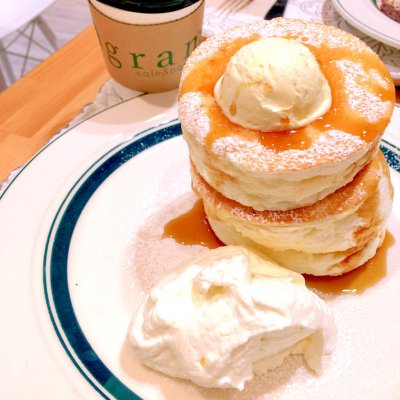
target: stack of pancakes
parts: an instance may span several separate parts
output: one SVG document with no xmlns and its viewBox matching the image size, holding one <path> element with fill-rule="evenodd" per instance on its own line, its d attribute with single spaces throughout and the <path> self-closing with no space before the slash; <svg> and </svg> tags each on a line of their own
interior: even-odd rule
<svg viewBox="0 0 400 400">
<path fill-rule="evenodd" d="M 379 149 L 380 138 L 391 117 L 395 99 L 395 91 L 390 75 L 381 61 L 362 41 L 336 28 L 304 21 L 277 18 L 271 21 L 262 21 L 238 27 L 207 40 L 192 53 L 183 71 L 180 88 L 179 111 L 183 134 L 188 146 L 191 160 L 192 185 L 196 193 L 203 199 L 205 211 L 211 226 L 220 240 L 226 244 L 244 245 L 262 253 L 280 264 L 297 272 L 318 275 L 338 275 L 358 267 L 373 256 L 385 237 L 385 224 L 391 209 L 393 193 L 387 164 Z M 332 106 L 325 115 L 306 126 L 295 130 L 279 132 L 264 132 L 245 128 L 230 121 L 224 114 L 216 102 L 213 92 L 215 84 L 222 75 L 231 57 L 244 45 L 267 37 L 283 37 L 296 40 L 308 47 L 316 58 L 330 86 L 332 94 Z"/>
</svg>

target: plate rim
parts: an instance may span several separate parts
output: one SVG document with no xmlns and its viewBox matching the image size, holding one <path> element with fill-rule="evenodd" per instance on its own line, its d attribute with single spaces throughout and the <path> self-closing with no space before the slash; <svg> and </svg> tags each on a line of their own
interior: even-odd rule
<svg viewBox="0 0 400 400">
<path fill-rule="evenodd" d="M 395 26 L 400 33 L 400 24 L 392 20 L 381 12 L 377 7 L 374 0 L 355 0 L 346 3 L 345 0 L 332 0 L 332 4 L 340 15 L 348 22 L 356 28 L 375 39 L 395 48 L 400 49 L 400 39 L 396 39 L 396 36 L 391 36 L 379 30 L 375 26 L 371 27 L 361 20 L 353 15 L 349 10 L 349 5 L 355 5 L 355 3 L 362 5 L 361 2 L 372 6 L 380 17 L 379 18 L 384 18 L 386 23 Z"/>
<path fill-rule="evenodd" d="M 67 193 L 54 216 L 50 229 L 47 234 L 46 245 L 43 260 L 43 273 L 42 277 L 47 309 L 56 335 L 68 357 L 86 381 L 104 398 L 114 398 L 118 394 L 123 394 L 123 399 L 142 400 L 140 396 L 129 389 L 111 372 L 92 348 L 84 333 L 80 327 L 71 302 L 70 292 L 68 288 L 68 249 L 71 243 L 72 235 L 80 215 L 94 193 L 113 172 L 135 156 L 152 147 L 167 140 L 177 137 L 182 134 L 179 119 L 175 118 L 162 124 L 151 127 L 135 134 L 132 138 L 120 143 L 105 153 L 84 171 Z M 76 196 L 83 186 L 91 180 L 96 172 L 104 168 L 104 164 L 116 156 L 124 158 L 115 169 L 104 171 L 104 179 L 97 181 L 94 189 L 84 203 L 78 215 L 74 216 L 74 223 L 71 235 L 67 237 L 67 242 L 62 245 L 67 245 L 65 262 L 63 280 L 65 287 L 61 295 L 65 295 L 65 290 L 68 294 L 68 299 L 64 296 L 56 306 L 55 296 L 60 295 L 59 287 L 54 291 L 55 285 L 59 284 L 59 275 L 53 279 L 54 265 L 53 254 L 54 248 L 60 244 L 56 239 L 61 229 L 65 229 L 62 223 L 69 207 L 73 206 L 75 201 L 79 201 Z M 69 335 L 60 317 L 59 307 L 69 306 L 73 321 L 78 336 L 82 336 L 88 347 L 85 351 L 90 351 L 96 358 L 96 368 L 101 367 L 109 377 L 106 382 L 111 378 L 112 382 L 111 390 L 116 390 L 116 394 L 112 392 L 96 378 L 82 359 L 74 346 L 68 338 Z M 139 151 L 134 154 L 130 154 L 128 159 L 126 155 L 118 155 L 130 146 L 138 147 Z M 149 145 L 143 146 L 141 140 L 150 139 L 156 139 Z M 173 131 L 165 137 L 163 131 Z M 66 239 L 65 235 L 61 233 L 63 243 Z M 68 225 L 72 220 L 68 219 Z"/>
</svg>

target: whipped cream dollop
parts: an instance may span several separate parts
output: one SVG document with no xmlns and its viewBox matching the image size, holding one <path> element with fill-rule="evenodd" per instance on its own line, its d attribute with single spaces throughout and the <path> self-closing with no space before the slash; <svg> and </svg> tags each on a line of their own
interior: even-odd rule
<svg viewBox="0 0 400 400">
<path fill-rule="evenodd" d="M 274 37 L 255 41 L 243 47 L 233 55 L 227 65 L 225 72 L 217 82 L 214 89 L 214 96 L 227 118 L 233 122 L 244 127 L 264 131 L 277 131 L 288 130 L 301 127 L 310 123 L 327 112 L 331 106 L 332 99 L 330 86 L 325 78 L 313 53 L 304 45 L 293 39 Z"/>
<path fill-rule="evenodd" d="M 304 279 L 301 275 L 277 266 L 240 246 L 227 246 L 205 252 L 168 273 L 150 292 L 131 321 L 128 336 L 135 353 L 142 362 L 148 366 L 169 375 L 187 379 L 206 387 L 234 388 L 242 390 L 246 381 L 252 379 L 253 375 L 279 366 L 290 353 L 303 353 L 306 362 L 311 369 L 317 372 L 321 372 L 321 359 L 331 346 L 334 329 L 331 315 L 324 302 L 316 295 L 305 287 Z"/>
</svg>

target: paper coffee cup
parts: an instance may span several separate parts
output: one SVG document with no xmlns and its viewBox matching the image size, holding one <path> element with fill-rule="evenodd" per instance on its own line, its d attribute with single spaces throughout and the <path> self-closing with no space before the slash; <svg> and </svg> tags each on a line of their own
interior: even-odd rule
<svg viewBox="0 0 400 400">
<path fill-rule="evenodd" d="M 152 22 L 146 23 L 146 18 L 151 21 L 146 13 L 141 21 L 137 19 L 140 13 L 118 10 L 118 12 L 123 14 L 123 18 L 113 18 L 105 14 L 107 7 L 98 7 L 98 2 L 89 0 L 89 3 L 93 21 L 104 57 L 106 66 L 112 78 L 126 88 L 146 92 L 159 92 L 173 89 L 178 87 L 182 70 L 185 63 L 190 54 L 201 41 L 201 31 L 204 9 L 204 0 L 197 3 L 188 8 L 189 14 L 183 16 L 177 12 L 158 14 L 158 22 Z M 176 15 L 176 19 L 162 21 Z"/>
</svg>

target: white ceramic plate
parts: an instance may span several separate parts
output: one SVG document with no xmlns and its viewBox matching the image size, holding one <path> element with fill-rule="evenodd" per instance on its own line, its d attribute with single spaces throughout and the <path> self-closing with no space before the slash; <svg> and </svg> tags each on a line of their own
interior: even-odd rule
<svg viewBox="0 0 400 400">
<path fill-rule="evenodd" d="M 395 371 L 400 371 L 400 299 L 397 292 L 400 282 L 400 251 L 398 243 L 388 249 L 387 275 L 362 294 L 323 295 L 333 311 L 339 333 L 335 352 L 325 359 L 325 373 L 320 377 L 313 376 L 305 367 L 300 356 L 293 356 L 278 369 L 255 379 L 241 392 L 203 389 L 182 380 L 169 378 L 143 367 L 133 356 L 125 339 L 128 323 L 140 299 L 168 268 L 193 254 L 206 250 L 199 246 L 190 247 L 177 244 L 171 239 L 160 239 L 164 224 L 190 207 L 195 200 L 190 188 L 187 154 L 176 118 L 175 104 L 176 92 L 154 95 L 145 95 L 114 107 L 78 125 L 47 146 L 24 167 L 0 196 L 0 259 L 1 375 L 0 398 L 81 399 L 113 398 L 124 399 L 223 399 L 320 399 L 399 399 L 400 377 Z M 384 144 L 383 150 L 393 168 L 392 173 L 396 193 L 395 204 L 388 228 L 398 242 L 400 176 L 399 152 L 395 145 Z"/>
<path fill-rule="evenodd" d="M 350 1 L 346 0 L 331 0 L 338 13 L 352 25 L 361 31 L 374 38 L 395 48 L 400 49 L 400 24 L 391 19 L 385 15 L 378 9 L 374 0 L 354 0 Z"/>
</svg>

